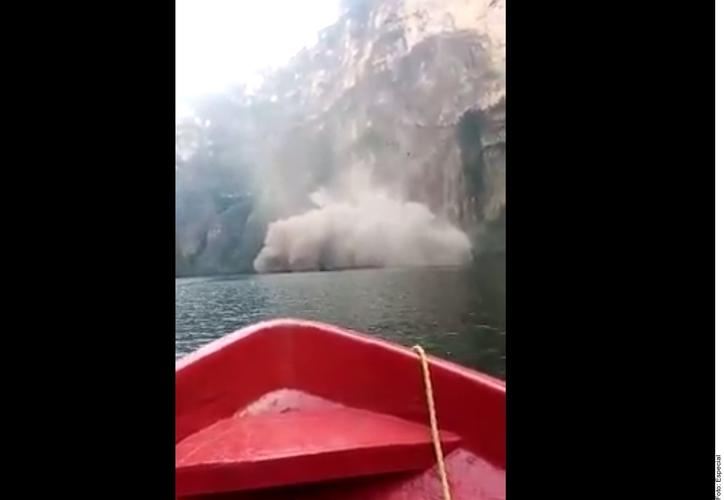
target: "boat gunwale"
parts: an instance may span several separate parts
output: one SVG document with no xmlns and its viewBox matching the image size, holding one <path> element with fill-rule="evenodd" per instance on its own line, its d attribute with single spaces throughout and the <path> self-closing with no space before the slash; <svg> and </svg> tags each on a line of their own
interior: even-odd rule
<svg viewBox="0 0 724 500">
<path fill-rule="evenodd" d="M 217 339 L 184 356 L 176 361 L 175 370 L 177 375 L 181 372 L 206 358 L 247 337 L 267 331 L 273 331 L 279 328 L 300 327 L 311 328 L 342 336 L 356 342 L 362 342 L 375 345 L 405 357 L 419 359 L 418 355 L 413 351 L 405 346 L 384 340 L 366 333 L 350 330 L 333 325 L 315 321 L 290 318 L 281 318 L 260 322 L 244 327 Z M 495 377 L 432 355 L 427 355 L 429 363 L 447 371 L 453 372 L 476 383 L 481 383 L 505 394 L 506 390 L 506 382 Z"/>
</svg>

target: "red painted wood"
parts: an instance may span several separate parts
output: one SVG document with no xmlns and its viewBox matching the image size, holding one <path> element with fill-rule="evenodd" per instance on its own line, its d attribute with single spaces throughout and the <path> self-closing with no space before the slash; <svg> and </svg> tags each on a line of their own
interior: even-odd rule
<svg viewBox="0 0 724 500">
<path fill-rule="evenodd" d="M 419 357 L 409 349 L 336 327 L 305 321 L 277 320 L 246 328 L 212 343 L 178 362 L 176 369 L 176 439 L 178 444 L 187 437 L 235 414 L 264 414 L 294 410 L 302 412 L 334 407 L 352 407 L 390 415 L 427 426 L 428 418 Z M 455 499 L 505 499 L 505 382 L 430 356 L 430 370 L 434 385 L 439 427 L 462 437 L 461 447 L 446 457 L 446 465 Z M 440 486 L 435 468 L 430 466 L 426 471 L 329 482 L 291 488 L 273 488 L 248 496 L 244 493 L 227 494 L 224 498 L 316 498 L 403 499 L 440 498 Z"/>
<path fill-rule="evenodd" d="M 426 469 L 435 463 L 431 448 L 430 429 L 425 426 L 389 416 L 350 408 L 336 408 L 315 411 L 262 414 L 224 419 L 178 443 L 176 450 L 176 486 L 178 495 L 204 494 L 278 486 L 285 486 L 318 481 L 385 473 Z M 441 437 L 445 452 L 449 451 L 460 442 L 460 438 L 449 432 L 444 432 Z"/>
</svg>

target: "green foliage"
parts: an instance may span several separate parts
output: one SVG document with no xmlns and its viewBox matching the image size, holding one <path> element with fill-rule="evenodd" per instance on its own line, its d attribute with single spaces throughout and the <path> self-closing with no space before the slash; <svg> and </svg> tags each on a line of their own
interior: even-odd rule
<svg viewBox="0 0 724 500">
<path fill-rule="evenodd" d="M 458 123 L 457 128 L 457 138 L 459 147 L 461 154 L 461 159 L 467 195 L 471 197 L 477 197 L 484 189 L 483 181 L 484 161 L 482 141 L 481 139 L 484 131 L 485 121 L 484 113 L 478 109 L 473 109 L 465 112 Z"/>
</svg>

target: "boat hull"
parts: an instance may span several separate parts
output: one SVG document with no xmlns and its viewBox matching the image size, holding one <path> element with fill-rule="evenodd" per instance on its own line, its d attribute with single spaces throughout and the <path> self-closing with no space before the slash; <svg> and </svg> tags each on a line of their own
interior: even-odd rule
<svg viewBox="0 0 724 500">
<path fill-rule="evenodd" d="M 216 341 L 176 362 L 176 433 L 177 453 L 184 442 L 225 419 L 277 414 L 300 414 L 351 409 L 387 416 L 402 421 L 428 426 L 429 420 L 419 357 L 410 349 L 337 327 L 300 320 L 277 320 L 248 327 Z M 459 438 L 459 444 L 444 457 L 454 499 L 505 499 L 505 382 L 430 356 L 430 371 L 433 383 L 438 423 L 441 429 Z M 283 484 L 254 489 L 198 498 L 319 498 L 400 499 L 441 498 L 441 486 L 434 463 L 433 448 L 429 446 L 430 462 L 415 470 L 384 473 L 359 465 L 368 472 L 357 477 L 334 477 L 334 460 L 321 475 L 307 483 L 295 473 L 295 484 Z M 390 454 L 379 446 L 379 454 L 369 463 L 378 463 Z M 344 466 L 354 470 L 353 462 Z M 177 489 L 179 469 L 177 456 Z"/>
</svg>

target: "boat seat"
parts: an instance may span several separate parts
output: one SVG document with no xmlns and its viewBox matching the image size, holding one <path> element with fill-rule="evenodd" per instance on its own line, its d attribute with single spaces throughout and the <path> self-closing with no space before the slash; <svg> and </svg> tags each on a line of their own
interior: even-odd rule
<svg viewBox="0 0 724 500">
<path fill-rule="evenodd" d="M 179 442 L 176 447 L 176 494 L 180 496 L 199 495 L 282 486 L 362 476 L 427 469 L 436 463 L 429 427 L 387 415 L 351 408 L 328 409 L 235 417 L 222 420 Z M 442 430 L 441 437 L 444 452 L 448 453 L 459 445 L 460 437 Z"/>
</svg>

